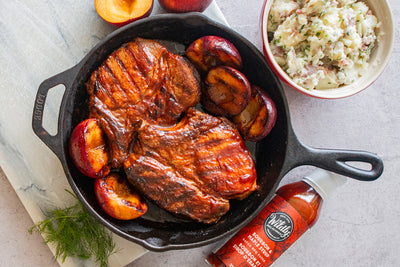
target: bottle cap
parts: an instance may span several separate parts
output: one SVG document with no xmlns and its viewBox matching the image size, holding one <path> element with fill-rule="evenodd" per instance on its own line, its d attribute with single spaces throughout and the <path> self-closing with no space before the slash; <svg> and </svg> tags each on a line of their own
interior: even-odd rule
<svg viewBox="0 0 400 267">
<path fill-rule="evenodd" d="M 318 169 L 313 172 L 307 175 L 303 178 L 303 181 L 307 183 L 315 189 L 320 196 L 324 199 L 332 192 L 338 187 L 344 184 L 347 180 L 348 179 L 344 176 L 326 171 L 321 169 Z"/>
</svg>

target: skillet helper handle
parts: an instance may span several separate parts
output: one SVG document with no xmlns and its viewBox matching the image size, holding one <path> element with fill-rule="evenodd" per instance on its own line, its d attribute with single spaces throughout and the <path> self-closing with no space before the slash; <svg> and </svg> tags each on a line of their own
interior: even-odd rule
<svg viewBox="0 0 400 267">
<path fill-rule="evenodd" d="M 46 98 L 48 94 L 49 90 L 56 86 L 61 84 L 65 86 L 65 89 L 62 102 L 63 102 L 66 92 L 69 91 L 72 82 L 75 75 L 74 67 L 63 72 L 49 78 L 43 81 L 39 86 L 34 105 L 32 120 L 32 127 L 34 132 L 56 155 L 60 158 L 62 155 L 62 146 L 60 132 L 60 115 L 58 119 L 57 134 L 52 136 L 43 126 L 43 114 L 45 106 Z"/>
<path fill-rule="evenodd" d="M 309 164 L 318 167 L 346 176 L 362 181 L 371 181 L 375 180 L 380 177 L 382 173 L 384 168 L 382 159 L 375 154 L 366 151 L 344 150 L 323 149 L 317 148 L 306 147 L 310 156 L 310 160 Z M 348 164 L 348 162 L 355 162 L 366 163 L 371 165 L 371 169 L 368 170 L 359 168 Z"/>
</svg>

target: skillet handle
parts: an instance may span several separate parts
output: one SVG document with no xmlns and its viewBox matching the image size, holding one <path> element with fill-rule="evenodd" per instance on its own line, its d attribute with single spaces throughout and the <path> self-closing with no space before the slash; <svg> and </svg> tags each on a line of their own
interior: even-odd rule
<svg viewBox="0 0 400 267">
<path fill-rule="evenodd" d="M 60 108 L 63 104 L 66 93 L 68 92 L 71 86 L 74 79 L 76 73 L 75 66 L 63 72 L 49 78 L 42 82 L 39 86 L 34 105 L 33 113 L 32 118 L 32 126 L 34 133 L 61 159 L 62 155 L 62 145 L 60 133 L 60 118 L 61 112 L 59 113 L 57 131 L 57 135 L 51 135 L 47 130 L 43 128 L 43 114 L 47 95 L 50 89 L 56 86 L 61 84 L 65 86 L 65 90 L 63 96 Z"/>
<path fill-rule="evenodd" d="M 308 161 L 303 162 L 304 164 L 318 167 L 346 176 L 362 181 L 373 181 L 380 177 L 384 168 L 382 159 L 375 154 L 366 151 L 346 150 L 325 149 L 308 147 L 303 144 L 302 145 L 307 155 Z M 349 165 L 347 162 L 357 162 L 366 163 L 371 165 L 371 169 L 367 170 Z"/>
</svg>

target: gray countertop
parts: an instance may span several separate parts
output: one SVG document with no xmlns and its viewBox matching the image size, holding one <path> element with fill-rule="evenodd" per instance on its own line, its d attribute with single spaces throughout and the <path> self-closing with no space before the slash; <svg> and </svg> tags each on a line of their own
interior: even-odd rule
<svg viewBox="0 0 400 267">
<path fill-rule="evenodd" d="M 389 0 L 395 20 L 396 39 L 392 57 L 384 72 L 374 84 L 362 92 L 349 98 L 334 100 L 323 100 L 305 96 L 288 88 L 285 91 L 289 104 L 293 127 L 300 140 L 311 146 L 329 148 L 341 148 L 371 151 L 382 157 L 386 170 L 378 180 L 368 183 L 350 180 L 333 194 L 324 204 L 318 223 L 304 235 L 282 256 L 276 261 L 275 266 L 400 266 L 400 260 L 400 233 L 399 229 L 400 215 L 400 184 L 399 180 L 400 166 L 400 106 L 398 102 L 400 98 L 399 83 L 396 78 L 399 72 L 400 54 L 399 30 L 400 26 L 400 2 L 396 0 Z M 0 250 L 1 266 L 57 266 L 52 253 L 39 234 L 30 235 L 27 231 L 34 223 L 4 174 L 0 172 Z M 259 20 L 263 1 L 259 0 L 237 1 L 215 0 L 231 27 L 253 42 L 261 50 Z M 203 258 L 220 243 L 193 249 L 163 252 L 163 253 L 148 252 L 127 266 L 133 267 L 162 266 L 207 266 Z M 297 180 L 313 168 L 304 166 L 291 171 L 283 180 L 282 185 Z M 32 13 L 32 22 L 45 33 L 52 29 L 45 27 L 46 16 L 52 16 L 50 7 L 48 12 L 43 12 L 43 20 Z M 3 156 L 15 147 L 7 145 L 7 135 L 2 130 L 3 118 L 0 124 L 0 142 Z M 40 81 L 48 77 L 40 73 L 40 65 L 27 79 Z M 19 60 L 35 48 L 26 43 L 26 51 L 16 52 L 15 58 Z M 62 65 L 64 58 L 53 58 L 61 62 L 58 69 L 54 70 L 54 74 L 70 66 L 71 60 Z M 105 27 L 109 33 L 113 29 L 98 19 L 97 26 L 90 29 L 94 31 Z M 65 8 L 63 1 L 53 1 L 52 5 Z M 84 48 L 80 54 L 72 55 L 76 58 L 81 58 L 86 52 Z M 73 38 L 74 33 L 66 31 L 66 38 Z M 68 23 L 67 19 L 60 22 L 59 27 Z M 9 114 L 14 117 L 18 125 L 18 114 Z M 75 39 L 72 45 L 78 45 L 82 42 Z M 6 0 L 0 0 L 0 7 L 6 4 Z M 0 40 L 6 33 L 0 29 Z M 3 83 L 0 90 L 9 90 Z M 4 26 L 0 16 L 0 28 Z M 3 74 L 9 70 L 0 69 Z M 63 17 L 58 12 L 56 18 Z M 27 145 L 32 141 L 26 139 Z M 0 56 L 0 64 L 4 58 Z M 92 40 L 91 47 L 96 43 Z"/>
</svg>

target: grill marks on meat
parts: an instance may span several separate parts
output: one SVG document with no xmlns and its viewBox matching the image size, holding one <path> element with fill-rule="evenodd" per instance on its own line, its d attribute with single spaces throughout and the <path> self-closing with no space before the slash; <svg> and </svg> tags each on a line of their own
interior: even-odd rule
<svg viewBox="0 0 400 267">
<path fill-rule="evenodd" d="M 89 96 L 90 117 L 97 118 L 107 137 L 113 168 L 123 167 L 130 182 L 145 195 L 151 199 L 161 207 L 173 213 L 185 216 L 202 223 L 215 223 L 229 210 L 229 199 L 241 199 L 246 197 L 257 188 L 256 181 L 256 173 L 254 163 L 238 131 L 227 119 L 214 117 L 191 108 L 200 101 L 200 80 L 197 71 L 182 57 L 169 53 L 165 47 L 155 41 L 137 38 L 112 53 L 91 76 L 87 84 Z M 185 112 L 184 118 L 178 121 Z"/>
<path fill-rule="evenodd" d="M 113 168 L 120 167 L 128 155 L 135 129 L 142 120 L 161 125 L 172 125 L 178 120 L 182 113 L 199 102 L 200 93 L 199 76 L 195 69 L 182 57 L 169 53 L 167 49 L 156 41 L 137 38 L 133 41 L 126 44 L 111 54 L 91 76 L 87 84 L 87 90 L 90 97 L 89 102 L 90 116 L 98 119 L 108 139 L 111 153 L 112 163 Z"/>
<path fill-rule="evenodd" d="M 129 181 L 137 188 L 141 190 L 143 194 L 152 199 L 156 204 L 172 213 L 183 215 L 204 223 L 212 223 L 216 221 L 229 210 L 229 201 L 223 198 L 210 195 L 203 193 L 194 182 L 188 180 L 176 171 L 173 167 L 165 165 L 151 157 L 137 157 L 132 153 L 125 164 L 130 166 L 127 171 Z"/>
<path fill-rule="evenodd" d="M 128 178 L 133 185 L 163 208 L 171 212 L 189 217 L 200 222 L 209 223 L 215 222 L 229 210 L 229 199 L 241 199 L 247 196 L 257 188 L 256 181 L 256 173 L 254 163 L 237 130 L 227 119 L 214 117 L 191 108 L 180 122 L 170 127 L 163 127 L 144 122 L 137 131 L 137 138 L 132 151 L 124 165 Z"/>
</svg>

